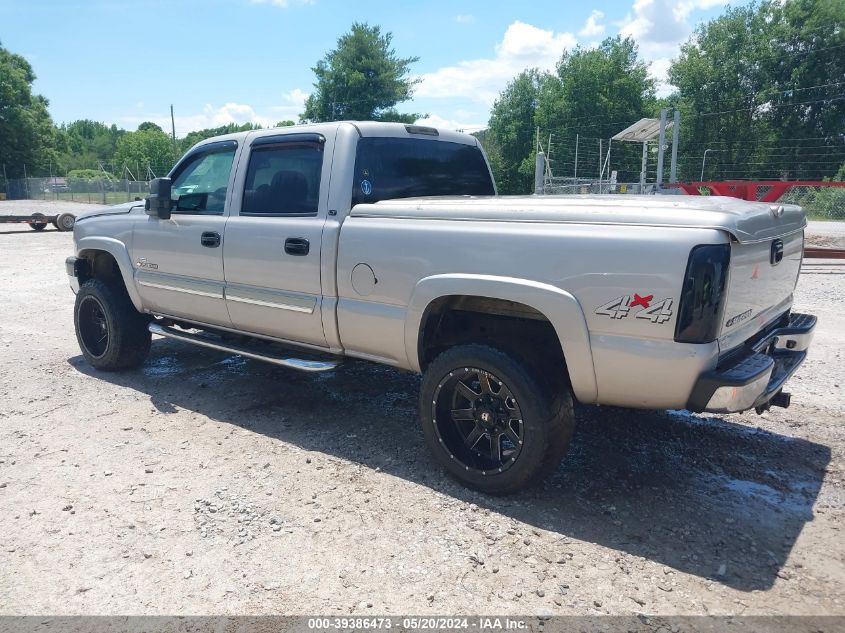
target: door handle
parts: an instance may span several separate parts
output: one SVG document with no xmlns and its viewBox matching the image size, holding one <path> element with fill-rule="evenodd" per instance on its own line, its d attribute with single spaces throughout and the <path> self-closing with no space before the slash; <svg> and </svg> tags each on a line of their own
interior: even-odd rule
<svg viewBox="0 0 845 633">
<path fill-rule="evenodd" d="M 210 231 L 208 232 L 203 232 L 201 236 L 201 244 L 206 247 L 213 248 L 218 247 L 221 242 L 221 235 L 217 232 Z"/>
<path fill-rule="evenodd" d="M 310 243 L 308 239 L 302 238 L 287 238 L 285 241 L 284 249 L 287 254 L 297 256 L 303 256 L 308 255 L 310 248 Z"/>
</svg>

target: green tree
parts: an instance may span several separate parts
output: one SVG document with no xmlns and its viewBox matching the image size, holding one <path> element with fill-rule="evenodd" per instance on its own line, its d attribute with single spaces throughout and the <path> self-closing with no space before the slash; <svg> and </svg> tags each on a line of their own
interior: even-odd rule
<svg viewBox="0 0 845 633">
<path fill-rule="evenodd" d="M 549 76 L 541 73 L 534 68 L 523 72 L 510 82 L 494 104 L 489 123 L 483 142 L 496 180 L 499 193 L 506 194 L 529 193 L 533 185 L 533 162 L 529 172 L 525 173 L 524 164 L 535 152 L 535 114 L 540 93 Z"/>
<path fill-rule="evenodd" d="M 25 164 L 28 174 L 47 174 L 51 163 L 55 165 L 58 158 L 57 147 L 62 141 L 58 136 L 48 111 L 48 102 L 43 96 L 32 94 L 32 85 L 36 77 L 31 66 L 24 57 L 10 52 L 0 45 L 0 164 L 5 164 L 8 178 L 23 177 Z"/>
<path fill-rule="evenodd" d="M 157 175 L 165 174 L 174 163 L 172 141 L 170 137 L 161 130 L 157 130 L 139 131 L 123 134 L 117 142 L 113 165 L 115 172 L 122 171 L 123 165 L 127 165 L 132 172 L 138 169 L 145 171 L 148 165 Z"/>
<path fill-rule="evenodd" d="M 163 132 L 163 130 L 158 124 L 149 121 L 145 121 L 138 125 L 137 131 L 144 131 Z"/>
<path fill-rule="evenodd" d="M 418 61 L 418 57 L 399 57 L 391 46 L 392 34 L 382 32 L 379 26 L 370 26 L 365 23 L 354 23 L 350 31 L 339 38 L 335 49 L 331 50 L 312 69 L 317 78 L 314 93 L 308 97 L 301 120 L 315 122 L 342 120 L 372 120 L 412 122 L 423 115 L 397 112 L 394 106 L 411 98 L 414 86 L 419 80 L 409 78 L 410 65 Z"/>
<path fill-rule="evenodd" d="M 709 161 L 705 179 L 769 178 L 814 179 L 835 174 L 843 155 L 843 123 L 845 111 L 841 81 L 845 75 L 844 32 L 845 0 L 794 0 L 788 3 L 765 2 L 732 9 L 697 29 L 670 68 L 670 82 L 678 89 L 674 98 L 682 112 L 681 177 L 697 179 L 703 153 L 706 148 L 718 150 Z"/>
<path fill-rule="evenodd" d="M 115 154 L 117 141 L 126 131 L 114 125 L 109 126 L 100 122 L 84 119 L 61 125 L 58 129 L 58 133 L 64 138 L 64 147 L 60 160 L 61 168 L 66 170 L 89 169 L 98 169 L 100 163 L 111 162 Z"/>
<path fill-rule="evenodd" d="M 656 105 L 654 81 L 648 77 L 648 67 L 639 57 L 636 45 L 631 39 L 617 37 L 605 39 L 599 47 L 592 49 L 577 48 L 563 55 L 554 73 L 541 73 L 536 70 L 524 71 L 511 82 L 494 105 L 489 123 L 488 140 L 485 144 L 501 193 L 527 193 L 532 190 L 537 129 L 542 133 L 540 141 L 547 150 L 550 136 L 553 142 L 550 156 L 553 175 L 570 176 L 574 174 L 576 133 L 581 144 L 579 171 L 596 175 L 599 138 L 604 140 L 603 151 L 607 149 L 607 139 L 631 123 L 654 112 Z M 632 166 L 629 172 L 622 171 L 620 179 L 638 180 L 638 161 L 622 160 L 623 164 Z M 623 146 L 613 150 L 623 157 L 641 150 Z"/>
<path fill-rule="evenodd" d="M 544 85 L 540 97 L 535 123 L 545 135 L 545 147 L 551 134 L 552 144 L 550 155 L 553 172 L 555 176 L 574 176 L 576 172 L 576 141 L 579 147 L 577 171 L 580 176 L 598 177 L 598 163 L 606 159 L 609 138 L 637 120 L 657 114 L 654 80 L 649 77 L 648 66 L 639 56 L 637 45 L 632 39 L 617 36 L 604 40 L 597 48 L 587 49 L 579 47 L 563 55 L 552 77 Z M 614 169 L 618 169 L 620 182 L 639 181 L 639 156 L 641 148 L 628 143 L 614 144 Z"/>
<path fill-rule="evenodd" d="M 296 125 L 295 121 L 291 120 L 284 120 L 276 123 L 274 127 L 287 127 Z"/>
<path fill-rule="evenodd" d="M 188 133 L 180 142 L 181 153 L 184 153 L 197 143 L 211 137 L 240 132 L 261 129 L 261 125 L 247 122 L 243 124 L 230 123 L 214 128 L 202 129 Z"/>
</svg>

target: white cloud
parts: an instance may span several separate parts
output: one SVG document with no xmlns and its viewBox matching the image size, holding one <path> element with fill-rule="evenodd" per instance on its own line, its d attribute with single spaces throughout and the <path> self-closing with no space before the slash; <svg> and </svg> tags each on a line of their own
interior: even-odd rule
<svg viewBox="0 0 845 633">
<path fill-rule="evenodd" d="M 289 119 L 298 120 L 299 114 L 303 111 L 304 103 L 308 96 L 303 90 L 296 88 L 281 96 L 281 104 L 258 109 L 252 105 L 230 102 L 218 107 L 207 103 L 200 112 L 186 115 L 179 114 L 178 105 L 175 120 L 177 136 L 183 136 L 189 132 L 201 129 L 217 127 L 232 123 L 236 124 L 253 123 L 266 127 L 270 127 L 280 120 Z M 123 117 L 120 122 L 128 126 L 135 126 L 144 121 L 152 121 L 169 131 L 171 123 L 169 114 L 154 113 Z"/>
<path fill-rule="evenodd" d="M 704 10 L 728 4 L 732 0 L 635 0 L 630 11 L 619 25 L 620 34 L 636 40 L 641 54 L 645 60 L 651 63 L 650 75 L 657 81 L 657 94 L 664 97 L 672 91 L 668 83 L 667 73 L 671 58 L 676 57 L 680 46 L 691 34 L 693 27 L 690 23 L 689 17 L 693 11 Z"/>
<path fill-rule="evenodd" d="M 597 10 L 593 10 L 582 28 L 578 33 L 579 36 L 587 38 L 601 35 L 605 30 L 605 26 L 598 22 L 604 18 L 604 12 Z"/>
<path fill-rule="evenodd" d="M 552 69 L 565 50 L 574 47 L 577 38 L 567 32 L 557 34 L 516 20 L 507 29 L 501 42 L 496 45 L 494 57 L 459 62 L 455 65 L 443 67 L 420 76 L 421 81 L 414 94 L 418 97 L 465 97 L 491 105 L 510 80 L 520 72 L 528 68 L 537 67 L 546 70 Z"/>
<path fill-rule="evenodd" d="M 466 24 L 473 23 L 475 20 L 475 16 L 468 14 L 462 14 L 454 17 L 455 21 L 459 23 Z"/>
</svg>

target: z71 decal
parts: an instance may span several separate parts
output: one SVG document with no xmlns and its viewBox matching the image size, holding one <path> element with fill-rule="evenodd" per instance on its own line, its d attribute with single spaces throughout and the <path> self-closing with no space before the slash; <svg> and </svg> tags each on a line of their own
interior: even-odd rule
<svg viewBox="0 0 845 633">
<path fill-rule="evenodd" d="M 631 314 L 632 309 L 638 307 L 643 308 L 635 313 L 635 318 L 648 320 L 657 324 L 661 324 L 669 320 L 673 314 L 672 309 L 673 299 L 669 298 L 652 303 L 653 295 L 640 295 L 636 293 L 632 295 L 626 295 L 618 297 L 594 310 L 596 315 L 607 316 L 614 319 L 622 319 Z"/>
</svg>

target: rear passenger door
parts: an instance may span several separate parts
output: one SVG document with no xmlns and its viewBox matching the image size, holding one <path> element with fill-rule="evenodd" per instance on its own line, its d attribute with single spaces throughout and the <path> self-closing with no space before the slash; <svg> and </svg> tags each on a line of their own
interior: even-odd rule
<svg viewBox="0 0 845 633">
<path fill-rule="evenodd" d="M 252 138 L 244 172 L 236 180 L 232 213 L 227 224 L 223 255 L 226 286 L 226 303 L 234 328 L 248 332 L 323 347 L 327 346 L 321 319 L 322 300 L 320 264 L 322 230 L 325 222 L 331 161 L 326 155 L 326 139 L 318 133 L 289 133 Z"/>
</svg>

